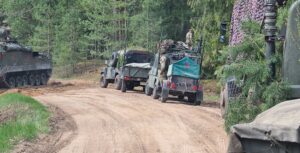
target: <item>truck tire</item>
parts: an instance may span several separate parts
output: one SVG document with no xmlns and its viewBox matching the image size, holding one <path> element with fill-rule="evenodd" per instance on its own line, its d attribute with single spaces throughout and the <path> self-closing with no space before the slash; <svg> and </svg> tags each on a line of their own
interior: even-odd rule
<svg viewBox="0 0 300 153">
<path fill-rule="evenodd" d="M 100 87 L 103 88 L 107 88 L 108 84 L 108 80 L 102 75 L 101 74 L 100 81 Z"/>
<path fill-rule="evenodd" d="M 121 89 L 122 92 L 126 92 L 127 88 L 126 85 L 126 81 L 122 79 L 121 82 L 122 82 Z"/>
<path fill-rule="evenodd" d="M 161 91 L 160 101 L 163 103 L 165 103 L 167 101 L 168 97 L 168 93 L 166 92 L 169 92 L 163 89 Z"/>
<path fill-rule="evenodd" d="M 120 79 L 119 75 L 118 74 L 115 78 L 114 84 L 115 86 L 116 91 L 117 90 L 121 90 L 122 84 L 121 80 Z"/>
<path fill-rule="evenodd" d="M 194 103 L 195 106 L 197 106 L 201 105 L 201 101 L 195 100 Z"/>
<path fill-rule="evenodd" d="M 158 91 L 158 87 L 154 87 L 152 95 L 153 99 L 158 99 L 159 97 Z"/>
<path fill-rule="evenodd" d="M 194 105 L 200 105 L 201 101 L 197 101 L 196 94 L 190 94 L 192 95 L 188 95 L 188 102 L 192 103 Z"/>
<path fill-rule="evenodd" d="M 151 96 L 153 92 L 153 89 L 151 87 L 150 88 L 148 84 L 146 84 L 145 89 L 145 93 L 147 96 Z"/>
<path fill-rule="evenodd" d="M 134 84 L 129 82 L 129 84 L 126 84 L 126 88 L 129 90 L 134 90 Z"/>
<path fill-rule="evenodd" d="M 180 101 L 184 100 L 184 95 L 179 95 L 178 98 Z"/>
</svg>

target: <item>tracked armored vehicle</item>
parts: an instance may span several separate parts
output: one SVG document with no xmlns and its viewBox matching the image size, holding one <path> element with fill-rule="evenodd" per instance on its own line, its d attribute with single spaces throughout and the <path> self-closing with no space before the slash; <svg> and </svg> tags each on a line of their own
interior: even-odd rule
<svg viewBox="0 0 300 153">
<path fill-rule="evenodd" d="M 42 54 L 38 52 L 33 52 L 30 47 L 25 47 L 17 43 L 18 42 L 10 37 L 10 29 L 4 21 L 4 16 L 0 17 L 1 22 L 0 33 L 0 88 L 12 88 L 26 86 L 33 86 L 46 85 L 51 75 L 52 71 L 52 64 L 50 56 L 45 54 Z"/>
</svg>

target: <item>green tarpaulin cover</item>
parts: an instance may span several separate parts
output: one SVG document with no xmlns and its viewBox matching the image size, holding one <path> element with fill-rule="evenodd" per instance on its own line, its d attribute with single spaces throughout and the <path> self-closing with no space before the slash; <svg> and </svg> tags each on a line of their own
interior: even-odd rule
<svg viewBox="0 0 300 153">
<path fill-rule="evenodd" d="M 186 57 L 170 65 L 168 71 L 168 76 L 172 76 L 173 75 L 186 77 L 195 79 L 199 79 L 200 75 L 200 66 L 195 61 L 188 57 Z"/>
</svg>

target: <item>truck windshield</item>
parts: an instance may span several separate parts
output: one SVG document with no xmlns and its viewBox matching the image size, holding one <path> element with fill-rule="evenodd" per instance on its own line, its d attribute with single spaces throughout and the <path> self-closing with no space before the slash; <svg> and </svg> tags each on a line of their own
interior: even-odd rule
<svg viewBox="0 0 300 153">
<path fill-rule="evenodd" d="M 133 63 L 150 63 L 152 59 L 152 58 L 151 54 L 143 53 L 129 53 L 125 55 L 126 59 L 126 63 L 128 64 Z"/>
</svg>

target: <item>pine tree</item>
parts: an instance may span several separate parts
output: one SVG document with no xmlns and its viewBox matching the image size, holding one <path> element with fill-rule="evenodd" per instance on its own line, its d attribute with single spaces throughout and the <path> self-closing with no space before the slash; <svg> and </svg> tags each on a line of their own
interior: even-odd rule
<svg viewBox="0 0 300 153">
<path fill-rule="evenodd" d="M 57 6 L 57 2 L 53 1 L 45 1 L 41 0 L 37 2 L 36 2 L 33 9 L 34 11 L 33 16 L 35 19 L 37 24 L 34 30 L 34 33 L 30 41 L 32 46 L 34 50 L 39 51 L 44 51 L 50 53 L 53 51 L 54 45 L 53 43 L 55 35 L 55 25 L 57 21 L 57 17 L 56 14 L 55 9 Z"/>
<path fill-rule="evenodd" d="M 60 7 L 56 10 L 61 14 L 60 24 L 55 27 L 55 31 L 60 31 L 56 34 L 54 42 L 55 43 L 54 52 L 54 56 L 53 61 L 54 59 L 55 64 L 62 65 L 70 64 L 73 65 L 79 61 L 80 57 L 80 53 L 86 49 L 82 47 L 82 28 L 80 22 L 80 13 L 76 1 L 72 1 L 66 0 L 64 1 L 60 1 L 58 5 Z"/>
</svg>

